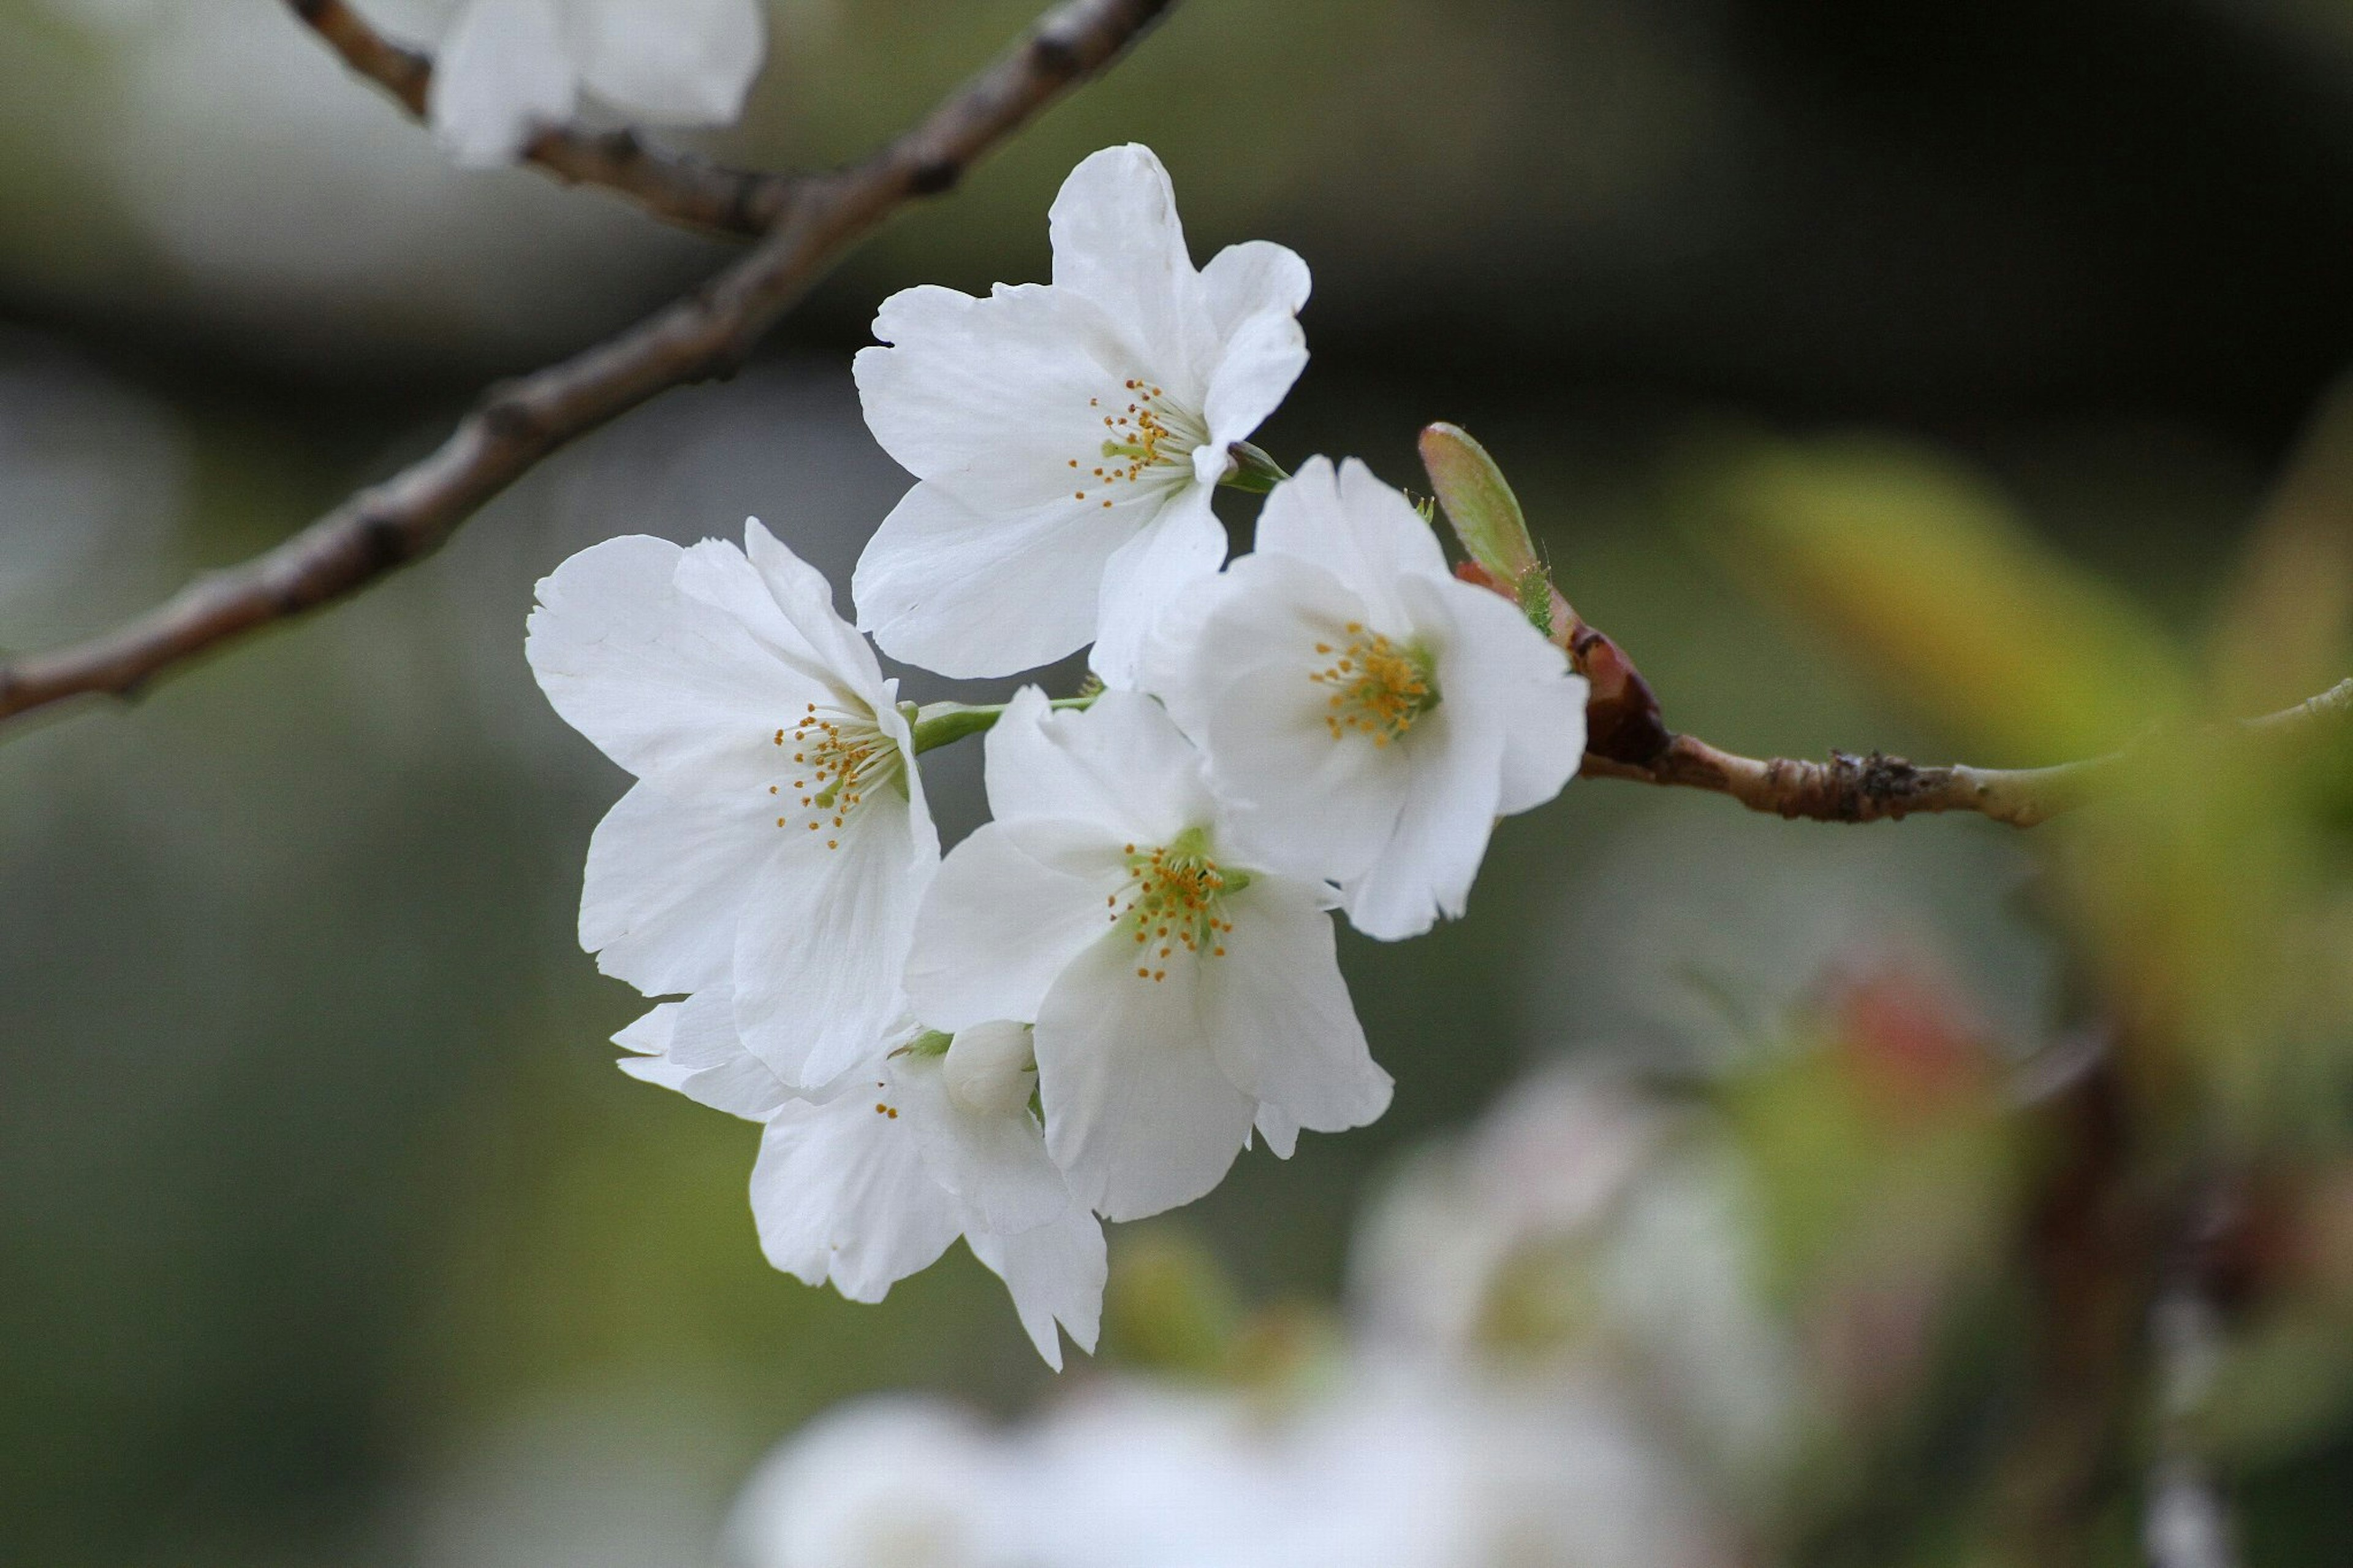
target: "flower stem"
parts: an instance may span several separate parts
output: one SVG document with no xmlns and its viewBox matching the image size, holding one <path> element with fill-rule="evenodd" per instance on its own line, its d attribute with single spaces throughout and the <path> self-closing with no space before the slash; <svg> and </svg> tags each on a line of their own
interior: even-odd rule
<svg viewBox="0 0 2353 1568">
<path fill-rule="evenodd" d="M 908 702 L 900 705 L 911 726 L 913 750 L 916 755 L 992 728 L 1005 710 L 1008 704 L 966 704 L 944 701 L 920 706 Z M 1049 707 L 1055 710 L 1082 710 L 1092 706 L 1099 691 L 1074 697 L 1050 700 Z"/>
</svg>

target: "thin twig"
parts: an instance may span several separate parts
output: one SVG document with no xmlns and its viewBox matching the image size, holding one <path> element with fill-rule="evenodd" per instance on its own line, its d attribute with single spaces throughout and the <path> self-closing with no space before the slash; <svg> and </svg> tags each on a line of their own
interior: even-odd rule
<svg viewBox="0 0 2353 1568">
<path fill-rule="evenodd" d="M 570 126 L 554 126 L 536 132 L 521 156 L 566 183 L 596 184 L 619 192 L 667 221 L 701 230 L 755 237 L 768 231 L 786 210 L 799 175 L 733 169 L 647 144 L 631 130 L 595 132 Z M 352 69 L 379 84 L 413 116 L 426 118 L 434 63 L 429 54 L 390 41 L 343 0 L 286 0 L 291 10 L 330 45 Z"/>
<path fill-rule="evenodd" d="M 2092 800 L 2130 774 L 2138 753 L 2129 750 L 2083 761 L 2032 769 L 2007 770 L 1956 765 L 1919 767 L 1901 757 L 1834 753 L 1830 761 L 1750 758 L 1724 751 L 1694 737 L 1676 733 L 1655 757 L 1640 763 L 1588 752 L 1581 770 L 1586 775 L 1702 789 L 1728 795 L 1754 810 L 1795 818 L 1849 823 L 1899 819 L 1911 815 L 1969 811 L 2021 827 L 2035 826 Z M 2239 739 L 2289 739 L 2325 724 L 2353 722 L 2353 678 L 2289 709 L 2228 727 Z"/>
<path fill-rule="evenodd" d="M 360 492 L 282 544 L 234 568 L 195 583 L 153 611 L 97 638 L 0 666 L 0 720 L 83 694 L 127 695 L 185 660 L 238 637 L 343 597 L 434 550 L 482 505 L 554 449 L 670 388 L 727 373 L 849 247 L 912 198 L 950 189 L 971 164 L 1071 86 L 1112 61 L 1176 0 L 1069 0 L 1048 13 L 1013 49 L 968 80 L 916 126 L 860 164 L 798 183 L 773 234 L 728 268 L 635 327 L 563 363 L 488 391 L 436 451 L 380 485 Z"/>
</svg>

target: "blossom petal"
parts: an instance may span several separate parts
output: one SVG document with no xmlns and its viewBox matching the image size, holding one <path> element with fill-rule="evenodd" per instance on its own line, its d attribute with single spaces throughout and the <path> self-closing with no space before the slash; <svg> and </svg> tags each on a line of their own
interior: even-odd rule
<svg viewBox="0 0 2353 1568">
<path fill-rule="evenodd" d="M 1262 1100 L 1258 1106 L 1254 1123 L 1256 1130 L 1271 1152 L 1280 1158 L 1287 1160 L 1294 1154 L 1300 1124 L 1284 1107 Z"/>
<path fill-rule="evenodd" d="M 936 864 L 913 829 L 909 804 L 886 788 L 848 815 L 839 828 L 806 829 L 798 816 L 770 831 L 783 840 L 758 892 L 739 917 L 733 953 L 734 1017 L 746 1047 L 786 1081 L 809 1091 L 821 1089 L 868 1055 L 904 1010 L 900 981 L 920 899 Z"/>
<path fill-rule="evenodd" d="M 1220 334 L 1231 334 L 1250 318 L 1270 313 L 1295 316 L 1306 305 L 1311 290 L 1311 277 L 1305 261 L 1289 247 L 1268 241 L 1249 241 L 1224 247 L 1200 271 L 1203 297 L 1214 327 Z"/>
<path fill-rule="evenodd" d="M 1269 312 L 1249 318 L 1228 336 L 1208 387 L 1203 411 L 1212 445 L 1221 452 L 1231 443 L 1245 439 L 1279 406 L 1304 368 L 1309 357 L 1303 329 L 1293 316 Z"/>
<path fill-rule="evenodd" d="M 829 1104 L 788 1100 L 767 1124 L 751 1183 L 752 1204 L 764 1251 L 774 1266 L 814 1286 L 830 1280 L 844 1297 L 860 1301 L 880 1301 L 892 1283 L 935 1262 L 960 1232 L 956 1201 L 934 1179 L 921 1156 L 918 1139 L 904 1116 L 892 1117 L 888 1087 L 878 1071 L 870 1092 L 863 1081 Z"/>
<path fill-rule="evenodd" d="M 1278 485 L 1269 497 L 1257 523 L 1256 549 L 1299 556 L 1322 565 L 1366 603 L 1373 626 L 1389 628 L 1409 621 L 1394 588 L 1398 577 L 1409 575 L 1451 580 L 1436 533 L 1400 493 L 1378 480 L 1362 463 L 1351 458 L 1335 470 L 1327 458 L 1310 458 L 1292 479 Z"/>
<path fill-rule="evenodd" d="M 597 97 L 634 120 L 680 126 L 722 125 L 738 118 L 748 89 L 759 70 L 765 49 L 765 14 L 757 0 L 664 0 L 659 5 L 638 0 L 575 0 L 574 17 L 586 85 Z"/>
<path fill-rule="evenodd" d="M 722 541 L 705 540 L 683 552 L 673 581 L 679 593 L 690 601 L 710 605 L 741 626 L 762 648 L 800 677 L 800 684 L 828 689 L 836 700 L 860 707 L 883 707 L 883 678 L 871 648 L 836 610 L 827 581 L 753 519 L 746 519 L 744 549 Z"/>
<path fill-rule="evenodd" d="M 1514 815 L 1552 800 L 1577 773 L 1584 752 L 1588 682 L 1570 670 L 1567 655 L 1531 626 L 1514 605 L 1491 592 L 1461 583 L 1437 585 L 1456 627 L 1449 658 L 1459 670 L 1450 678 L 1456 683 L 1485 693 L 1503 711 L 1504 747 L 1497 815 Z"/>
<path fill-rule="evenodd" d="M 1413 763 L 1409 788 L 1391 837 L 1362 876 L 1344 886 L 1345 904 L 1351 922 L 1369 936 L 1394 941 L 1428 931 L 1439 917 L 1461 915 L 1492 832 L 1499 801 L 1506 713 L 1493 693 L 1481 689 L 1477 666 L 1457 657 L 1464 639 L 1449 632 L 1438 654 L 1440 704 L 1422 715 L 1401 742 Z M 1447 625 L 1442 582 L 1406 580 L 1398 584 L 1401 594 L 1415 604 L 1418 623 Z"/>
<path fill-rule="evenodd" d="M 1491 833 L 1499 787 L 1501 736 L 1485 748 L 1454 742 L 1440 732 L 1460 725 L 1462 715 L 1448 713 L 1442 706 L 1423 721 L 1430 731 L 1430 763 L 1416 769 L 1393 836 L 1362 876 L 1344 885 L 1344 907 L 1356 929 L 1379 940 L 1395 941 L 1427 932 L 1440 916 L 1455 919 L 1462 913 Z"/>
<path fill-rule="evenodd" d="M 1202 758 L 1157 702 L 1138 691 L 1106 690 L 1086 710 L 1051 710 L 1041 691 L 1027 687 L 1016 698 L 986 739 L 986 780 L 991 812 L 1001 824 L 1027 821 L 1082 823 L 1097 827 L 1105 840 L 1162 842 L 1188 827 L 1208 824 L 1215 807 L 1202 777 Z"/>
<path fill-rule="evenodd" d="M 852 364 L 868 426 L 886 452 L 906 470 L 984 511 L 1023 511 L 1084 491 L 1092 503 L 1133 493 L 1134 486 L 1093 484 L 1111 423 L 1134 396 L 1130 384 L 1149 372 L 1091 302 L 1039 285 L 1002 286 L 982 299 L 933 285 L 904 290 L 885 301 L 872 326 L 884 346 L 861 349 Z"/>
<path fill-rule="evenodd" d="M 1263 875 L 1222 906 L 1232 928 L 1224 938 L 1225 955 L 1201 963 L 1201 1013 L 1220 1068 L 1240 1091 L 1282 1110 L 1280 1119 L 1259 1113 L 1271 1142 L 1294 1137 L 1298 1127 L 1328 1132 L 1367 1124 L 1383 1113 L 1391 1100 L 1392 1079 L 1374 1062 L 1337 965 L 1332 923 L 1314 889 L 1288 879 Z"/>
<path fill-rule="evenodd" d="M 1101 1222 L 1084 1208 L 1074 1205 L 1060 1220 L 1008 1237 L 977 1229 L 967 1233 L 966 1241 L 976 1258 L 1006 1282 L 1023 1326 L 1041 1356 L 1057 1372 L 1063 1366 L 1057 1324 L 1058 1320 L 1083 1352 L 1092 1353 L 1098 1339 L 1103 1290 L 1107 1280 L 1107 1256 Z"/>
<path fill-rule="evenodd" d="M 668 786 L 716 794 L 764 792 L 776 766 L 769 742 L 775 727 L 824 690 L 805 670 L 781 661 L 725 609 L 681 592 L 676 583 L 688 553 L 673 543 L 642 535 L 605 541 L 572 556 L 537 584 L 538 605 L 530 617 L 525 653 L 552 707 L 614 761 L 641 778 L 660 777 Z"/>
<path fill-rule="evenodd" d="M 1223 597 L 1205 617 L 1184 666 L 1166 688 L 1173 713 L 1201 736 L 1217 793 L 1225 803 L 1239 843 L 1254 863 L 1308 878 L 1343 879 L 1361 873 L 1390 834 L 1408 791 L 1411 762 L 1405 744 L 1377 745 L 1364 733 L 1331 733 L 1333 688 L 1314 679 L 1337 657 L 1352 639 L 1347 627 L 1367 613 L 1361 602 L 1322 568 L 1297 557 L 1262 552 L 1237 560 L 1220 580 Z"/>
<path fill-rule="evenodd" d="M 1155 153 L 1139 143 L 1100 150 L 1081 162 L 1067 177 L 1050 210 L 1049 226 L 1053 251 L 1052 279 L 1055 288 L 1084 297 L 1129 331 L 1131 342 L 1155 363 L 1152 373 L 1165 380 L 1175 372 L 1167 361 L 1177 357 L 1189 363 L 1210 335 L 1207 310 L 1187 247 L 1169 177 Z"/>
<path fill-rule="evenodd" d="M 623 1059 L 617 1064 L 626 1074 L 674 1089 L 704 1105 L 754 1121 L 765 1121 L 792 1096 L 786 1085 L 744 1048 L 733 1025 L 732 996 L 727 991 L 701 992 L 682 1002 L 661 1004 L 614 1037 L 614 1042 L 642 1055 Z"/>
<path fill-rule="evenodd" d="M 779 845 L 764 810 L 716 801 L 681 802 L 641 782 L 609 810 L 591 837 L 585 872 L 578 931 L 582 948 L 596 954 L 599 969 L 652 995 L 701 992 L 730 984 L 738 916 L 762 887 Z"/>
<path fill-rule="evenodd" d="M 983 513 L 929 480 L 913 486 L 887 516 L 861 553 L 851 582 L 860 626 L 894 658 L 956 679 L 1001 677 L 1050 662 L 1084 646 L 1094 635 L 1104 564 L 1147 519 L 1141 501 L 1110 510 L 1064 499 L 1016 513 Z"/>
<path fill-rule="evenodd" d="M 1214 575 L 1225 559 L 1228 539 L 1211 507 L 1211 487 L 1194 481 L 1177 491 L 1155 519 L 1112 554 L 1103 568 L 1091 668 L 1109 687 L 1134 687 L 1143 649 L 1164 607 L 1188 585 Z"/>
<path fill-rule="evenodd" d="M 512 161 L 538 126 L 569 120 L 575 110 L 578 80 L 554 0 L 474 0 L 461 10 L 442 40 L 427 89 L 427 112 L 438 141 L 461 164 L 486 168 Z"/>
<path fill-rule="evenodd" d="M 1133 943 L 1115 933 L 1093 943 L 1065 968 L 1039 1006 L 1035 1037 L 1049 1146 L 1080 1201 L 1114 1221 L 1142 1217 L 1198 1198 L 1221 1180 L 1250 1132 L 1255 1105 L 1218 1068 L 1197 1009 L 1195 964 L 1179 959 L 1158 982 L 1138 974 Z"/>
<path fill-rule="evenodd" d="M 952 1031 L 995 1020 L 1034 1018 L 1038 1006 L 1066 963 L 1106 929 L 1104 899 L 1119 882 L 1102 875 L 1082 875 L 1058 850 L 1102 855 L 1100 839 L 1081 826 L 1034 824 L 1018 837 L 1001 821 L 984 825 L 947 855 L 920 906 L 903 979 L 913 1011 L 930 1026 Z"/>
<path fill-rule="evenodd" d="M 940 1058 L 909 1057 L 892 1061 L 892 1081 L 935 1180 L 959 1198 L 970 1216 L 990 1230 L 1008 1234 L 1026 1231 L 1059 1219 L 1071 1206 L 1067 1183 L 1048 1154 L 1041 1129 L 1024 1102 L 1003 1113 L 982 1113 L 957 1104 L 947 1092 Z"/>
</svg>

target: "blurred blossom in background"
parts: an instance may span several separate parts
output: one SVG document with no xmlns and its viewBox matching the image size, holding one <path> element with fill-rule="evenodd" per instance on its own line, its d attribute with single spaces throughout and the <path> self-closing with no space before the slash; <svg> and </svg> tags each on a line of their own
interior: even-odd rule
<svg viewBox="0 0 2353 1568">
<path fill-rule="evenodd" d="M 1746 752 L 2042 763 L 2294 701 L 2351 672 L 2353 427 L 2329 392 L 2353 353 L 2353 9 L 2325 2 L 1781 6 L 1757 0 L 1189 1 L 1130 60 L 852 258 L 737 377 L 670 395 L 536 469 L 427 563 L 108 710 L 12 733 L 0 773 L 0 1559 L 54 1564 L 866 1568 L 886 1564 L 1931 1564 L 2049 1560 L 2019 1544 L 2059 1515 L 2108 1563 L 2200 1531 L 2217 1497 L 2247 1564 L 2347 1562 L 2353 1471 L 2353 760 L 2165 748 L 2151 788 L 2063 832 L 1933 818 L 1856 829 L 1748 816 L 1723 800 L 1593 781 L 1500 827 L 1466 919 L 1409 946 L 1341 941 L 1349 984 L 1398 1100 L 1378 1126 L 1242 1163 L 1208 1200 L 1115 1236 L 1103 1352 L 1057 1381 L 1037 1364 L 996 1282 L 961 1255 L 860 1309 L 765 1268 L 744 1195 L 756 1133 L 623 1078 L 605 1040 L 638 1010 L 575 945 L 581 848 L 625 781 L 546 710 L 521 658 L 533 580 L 616 532 L 731 537 L 754 513 L 839 584 L 907 480 L 866 435 L 848 367 L 880 298 L 920 280 L 972 289 L 1046 274 L 1040 211 L 1079 155 L 1146 139 L 1172 169 L 1196 252 L 1266 237 L 1314 268 L 1310 370 L 1259 442 L 1283 461 L 1352 451 L 1407 486 L 1421 422 L 1464 423 L 1512 474 L 1567 595 L 1638 658 L 1676 726 Z M 528 171 L 468 172 L 264 0 L 0 0 L 0 646 L 26 649 L 101 628 L 203 570 L 249 555 L 427 447 L 475 389 L 627 324 L 728 254 Z M 665 139 L 744 163 L 825 166 L 885 137 L 1029 20 L 1028 1 L 774 0 L 767 64 L 735 128 Z M 980 819 L 978 747 L 923 760 L 946 841 Z M 2213 1212 L 2211 1257 L 2138 1240 L 2139 1206 Z M 2078 1289 L 2115 1256 L 2144 1268 L 2156 1322 Z M 2134 1171 L 2114 1212 L 2068 1206 L 2094 1155 Z M 399 37 L 438 38 L 455 5 L 363 3 Z M 919 699 L 1003 690 L 907 676 Z M 2101 1154 L 2110 1113 L 2145 1141 Z"/>
</svg>

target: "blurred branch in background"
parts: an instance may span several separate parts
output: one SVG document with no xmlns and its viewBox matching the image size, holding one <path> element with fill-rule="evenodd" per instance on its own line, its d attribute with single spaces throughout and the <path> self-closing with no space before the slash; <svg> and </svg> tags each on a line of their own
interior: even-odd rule
<svg viewBox="0 0 2353 1568">
<path fill-rule="evenodd" d="M 860 164 L 796 182 L 767 238 L 744 258 L 639 324 L 558 364 L 490 390 L 436 451 L 382 484 L 359 493 L 284 543 L 233 569 L 192 584 L 164 605 L 110 634 L 0 667 L 0 720 L 84 694 L 128 695 L 176 665 L 245 634 L 341 598 L 435 550 L 479 508 L 563 445 L 673 387 L 728 374 L 841 255 L 912 198 L 949 190 L 967 167 L 1074 84 L 1108 64 L 1168 8 L 1173 0 L 1071 0 L 1046 14 L 1018 46 L 955 90 L 922 121 Z"/>
<path fill-rule="evenodd" d="M 600 185 L 628 196 L 656 216 L 691 228 L 750 237 L 764 237 L 790 208 L 797 182 L 797 175 L 725 167 L 649 145 L 630 128 L 598 133 L 568 124 L 541 129 L 525 146 L 522 156 L 565 183 Z M 286 0 L 299 18 L 317 32 L 353 70 L 377 83 L 419 121 L 427 115 L 434 66 L 430 54 L 388 40 L 343 0 Z"/>
</svg>

